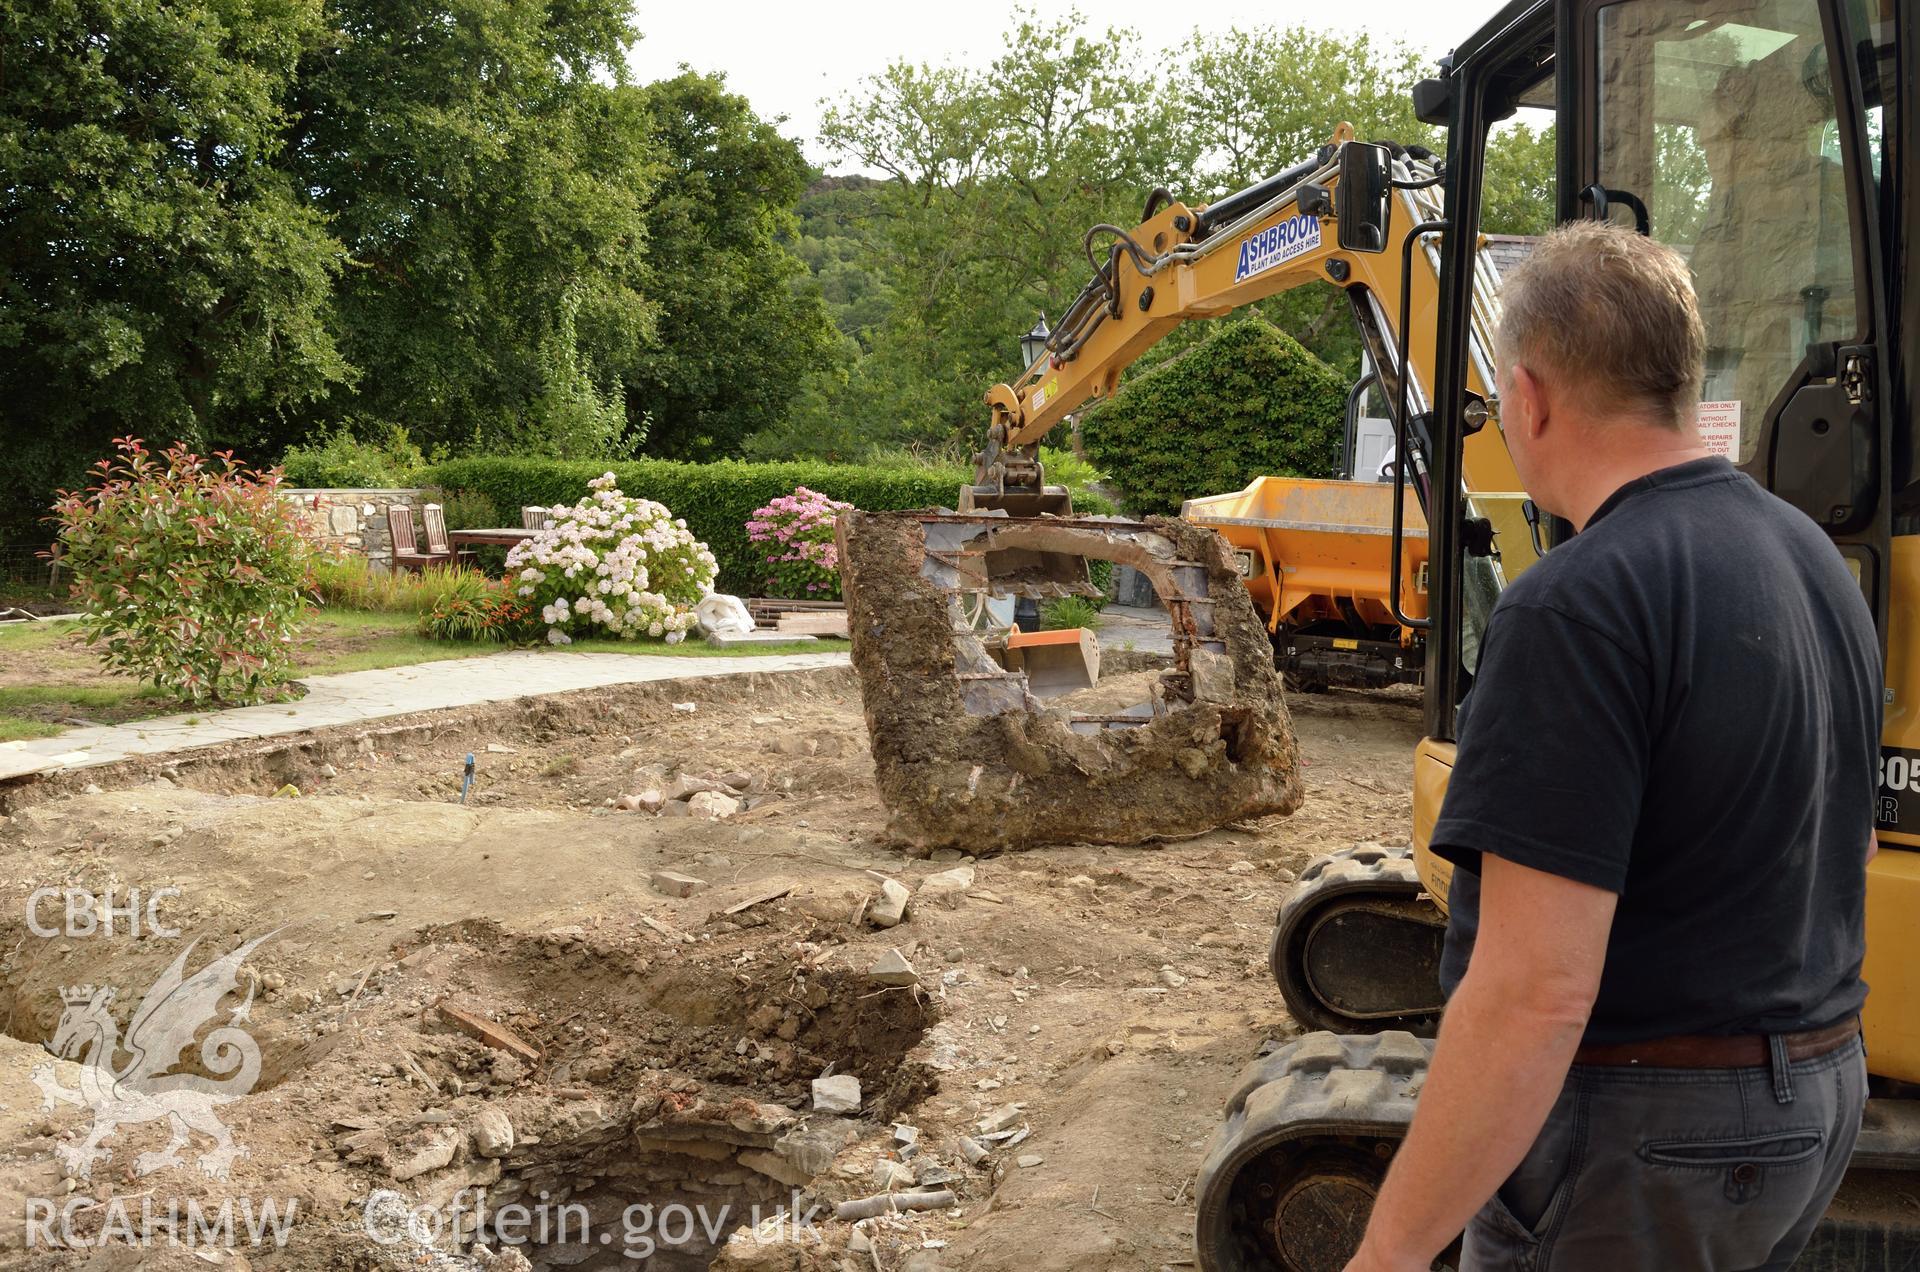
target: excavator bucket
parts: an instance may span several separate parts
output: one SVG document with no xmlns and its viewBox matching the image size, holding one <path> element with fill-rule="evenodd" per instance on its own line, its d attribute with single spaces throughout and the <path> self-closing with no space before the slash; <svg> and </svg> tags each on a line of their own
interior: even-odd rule
<svg viewBox="0 0 1920 1272">
<path fill-rule="evenodd" d="M 981 569 L 966 578 L 964 586 L 1005 596 L 1053 599 L 1070 595 L 1098 596 L 1085 558 L 1069 553 L 1003 546 L 969 561 Z M 1069 518 L 1073 515 L 1070 494 L 1064 487 L 1047 486 L 1039 491 L 1003 490 L 990 486 L 962 487 L 958 511 L 961 516 L 982 516 L 998 514 L 1017 519 L 1048 517 Z"/>
<path fill-rule="evenodd" d="M 1222 541 L 1213 532 L 1173 519 L 1027 517 L 939 511 L 917 513 L 842 513 L 836 527 L 852 643 L 880 790 L 894 837 L 918 852 L 954 846 L 975 854 L 1061 842 L 1132 843 L 1158 835 L 1195 833 L 1244 817 L 1293 812 L 1302 794 L 1296 747 L 1267 636 Z M 978 633 L 964 616 L 963 597 L 986 579 L 1003 580 L 995 564 L 1052 559 L 1106 559 L 1131 565 L 1148 579 L 1168 611 L 1175 639 L 1172 667 L 1157 676 L 1095 685 L 1092 634 L 1015 636 Z"/>
<path fill-rule="evenodd" d="M 1002 665 L 1026 675 L 1029 692 L 1037 699 L 1046 700 L 1093 687 L 1099 680 L 1100 653 L 1095 633 L 1082 628 L 1052 631 L 1028 632 L 1014 631 L 1008 635 Z"/>
</svg>

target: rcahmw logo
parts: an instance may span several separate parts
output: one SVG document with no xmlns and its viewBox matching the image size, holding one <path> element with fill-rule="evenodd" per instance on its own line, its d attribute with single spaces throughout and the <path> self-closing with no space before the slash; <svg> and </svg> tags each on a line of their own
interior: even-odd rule
<svg viewBox="0 0 1920 1272">
<path fill-rule="evenodd" d="M 1238 283 L 1318 247 L 1321 242 L 1321 227 L 1317 218 L 1300 213 L 1249 238 L 1241 245 L 1234 281 Z"/>
</svg>

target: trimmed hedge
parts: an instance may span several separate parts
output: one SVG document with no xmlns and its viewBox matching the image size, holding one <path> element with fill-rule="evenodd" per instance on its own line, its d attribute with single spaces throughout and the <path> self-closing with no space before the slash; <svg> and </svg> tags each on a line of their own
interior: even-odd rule
<svg viewBox="0 0 1920 1272">
<path fill-rule="evenodd" d="M 1340 376 L 1292 338 L 1257 315 L 1231 321 L 1179 357 L 1127 380 L 1113 397 L 1085 416 L 1081 433 L 1088 455 L 1109 474 L 1130 514 L 1177 513 L 1183 499 L 1239 491 L 1258 476 L 1330 477 L 1338 465 L 1348 387 Z"/>
<path fill-rule="evenodd" d="M 871 512 L 953 506 L 966 476 L 959 470 L 881 468 L 803 462 L 694 464 L 655 460 L 604 462 L 482 457 L 447 461 L 425 468 L 417 478 L 423 484 L 491 499 L 502 524 L 518 524 L 522 505 L 573 504 L 587 492 L 587 481 L 612 470 L 623 493 L 662 502 L 711 548 L 719 563 L 718 591 L 746 596 L 758 595 L 764 578 L 763 547 L 749 542 L 744 526 L 755 510 L 803 485 Z"/>
</svg>

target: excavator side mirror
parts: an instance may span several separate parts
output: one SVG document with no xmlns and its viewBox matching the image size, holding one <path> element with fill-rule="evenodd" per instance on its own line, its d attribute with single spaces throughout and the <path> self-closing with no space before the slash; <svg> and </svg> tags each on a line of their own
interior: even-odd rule
<svg viewBox="0 0 1920 1272">
<path fill-rule="evenodd" d="M 1345 251 L 1376 253 L 1386 250 L 1391 188 L 1391 155 L 1385 144 L 1346 142 L 1341 152 L 1339 178 L 1336 194 L 1336 217 L 1339 247 Z"/>
</svg>

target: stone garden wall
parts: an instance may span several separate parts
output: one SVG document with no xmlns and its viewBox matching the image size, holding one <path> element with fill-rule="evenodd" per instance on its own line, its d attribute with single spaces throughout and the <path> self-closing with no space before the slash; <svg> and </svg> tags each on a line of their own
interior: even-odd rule
<svg viewBox="0 0 1920 1272">
<path fill-rule="evenodd" d="M 416 537 L 425 538 L 419 510 L 425 503 L 437 501 L 440 492 L 429 488 L 363 489 L 332 489 L 292 488 L 279 491 L 281 497 L 299 508 L 308 533 L 335 552 L 365 556 L 376 568 L 391 568 L 392 548 L 387 521 L 388 508 L 403 505 L 413 510 Z"/>
</svg>

